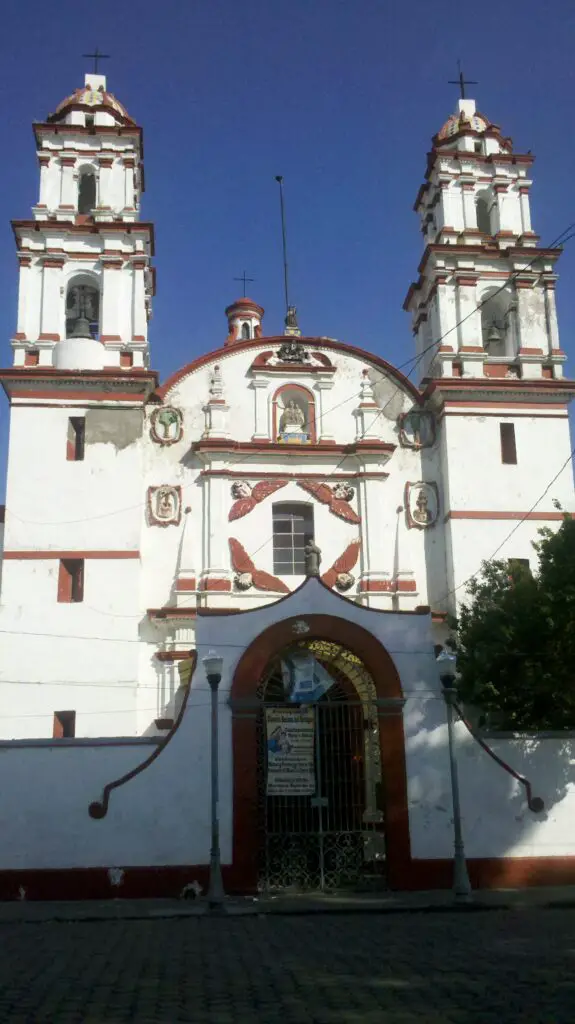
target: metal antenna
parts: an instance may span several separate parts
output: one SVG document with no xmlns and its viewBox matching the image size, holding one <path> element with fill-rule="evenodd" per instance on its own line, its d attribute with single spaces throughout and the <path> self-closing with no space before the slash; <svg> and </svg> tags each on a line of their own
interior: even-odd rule
<svg viewBox="0 0 575 1024">
<path fill-rule="evenodd" d="M 284 275 L 284 285 L 286 317 L 289 311 L 288 267 L 287 258 L 287 246 L 286 237 L 285 214 L 284 198 L 283 187 L 283 175 L 276 175 L 275 178 L 279 185 L 282 233 L 283 255 Z"/>
</svg>

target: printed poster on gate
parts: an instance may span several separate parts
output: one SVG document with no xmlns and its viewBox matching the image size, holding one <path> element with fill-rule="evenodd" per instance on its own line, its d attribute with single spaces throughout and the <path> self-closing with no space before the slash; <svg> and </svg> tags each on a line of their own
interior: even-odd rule
<svg viewBox="0 0 575 1024">
<path fill-rule="evenodd" d="M 267 779 L 267 795 L 301 796 L 314 795 L 316 787 L 314 761 L 314 733 L 315 729 L 314 708 L 266 708 Z"/>
</svg>

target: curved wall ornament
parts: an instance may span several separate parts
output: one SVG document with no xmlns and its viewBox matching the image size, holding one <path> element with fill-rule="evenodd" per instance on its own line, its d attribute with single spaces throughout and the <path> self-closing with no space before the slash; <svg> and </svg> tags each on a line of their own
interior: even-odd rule
<svg viewBox="0 0 575 1024">
<path fill-rule="evenodd" d="M 361 545 L 361 541 L 358 539 L 348 545 L 348 546 L 327 572 L 322 575 L 321 579 L 324 584 L 331 588 L 335 586 L 340 592 L 344 592 L 350 589 L 355 583 L 355 578 L 351 572 L 357 561 Z"/>
<path fill-rule="evenodd" d="M 430 447 L 435 443 L 436 435 L 436 422 L 433 413 L 426 410 L 413 409 L 400 415 L 397 420 L 400 447 L 418 449 Z"/>
<path fill-rule="evenodd" d="M 407 482 L 405 486 L 404 501 L 407 528 L 426 529 L 436 524 L 439 512 L 439 496 L 438 487 L 435 482 L 419 482 Z"/>
<path fill-rule="evenodd" d="M 181 679 L 186 688 L 183 701 L 176 719 L 172 727 L 165 737 L 159 743 L 153 753 L 138 766 L 119 778 L 105 785 L 103 791 L 101 800 L 91 802 L 88 809 L 89 816 L 94 819 L 101 820 L 106 816 L 108 810 L 110 797 L 113 790 L 121 787 L 146 769 L 158 758 L 178 730 L 185 713 L 191 688 L 191 681 L 197 665 L 197 651 L 190 651 L 189 661 L 192 663 L 181 671 Z"/>
<path fill-rule="evenodd" d="M 180 441 L 183 435 L 183 416 L 181 410 L 173 406 L 166 405 L 156 408 L 152 413 L 150 419 L 150 436 L 154 442 L 163 446 L 168 446 Z"/>
<path fill-rule="evenodd" d="M 361 518 L 357 512 L 353 509 L 349 502 L 353 496 L 353 488 L 348 488 L 347 493 L 350 497 L 338 497 L 336 492 L 341 493 L 340 489 L 342 485 L 338 483 L 333 488 L 325 483 L 321 483 L 309 480 L 300 480 L 297 485 L 312 495 L 320 502 L 329 506 L 329 511 L 339 518 L 351 523 L 358 524 L 361 522 Z"/>
<path fill-rule="evenodd" d="M 278 480 L 261 480 L 252 487 L 246 480 L 235 480 L 231 489 L 232 497 L 236 499 L 229 512 L 228 520 L 233 521 L 243 517 L 253 510 L 261 501 L 279 489 L 283 488 L 288 482 L 287 478 Z"/>
<path fill-rule="evenodd" d="M 258 570 L 240 542 L 234 538 L 229 538 L 229 543 L 232 565 L 236 575 L 234 579 L 236 588 L 240 590 L 246 590 L 253 586 L 259 590 L 287 594 L 291 593 L 289 587 L 277 577 L 262 570 Z"/>
</svg>

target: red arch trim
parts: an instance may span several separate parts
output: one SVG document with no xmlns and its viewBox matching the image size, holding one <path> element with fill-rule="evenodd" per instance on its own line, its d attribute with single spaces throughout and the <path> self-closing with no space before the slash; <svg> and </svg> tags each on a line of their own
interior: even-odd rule
<svg viewBox="0 0 575 1024">
<path fill-rule="evenodd" d="M 301 337 L 301 341 L 305 346 L 317 348 L 326 348 L 332 351 L 354 356 L 374 366 L 393 377 L 404 390 L 408 392 L 416 404 L 423 404 L 422 394 L 416 386 L 399 370 L 380 357 L 363 349 L 342 342 L 316 337 Z M 204 354 L 172 374 L 157 391 L 156 395 L 162 399 L 183 379 L 205 365 L 215 361 L 224 359 L 236 351 L 245 351 L 271 344 L 282 344 L 285 340 L 285 336 L 272 336 L 236 342 L 232 345 L 225 345 L 209 353 Z"/>
<path fill-rule="evenodd" d="M 231 690 L 233 717 L 232 733 L 234 776 L 233 787 L 233 860 L 230 872 L 234 888 L 243 891 L 255 891 L 257 881 L 256 850 L 258 826 L 257 785 L 257 729 L 255 701 L 258 683 L 270 659 L 297 637 L 292 628 L 297 618 L 289 618 L 271 626 L 256 638 L 243 654 L 236 668 Z M 391 888 L 406 888 L 406 872 L 411 862 L 403 721 L 400 705 L 383 708 L 379 721 L 380 749 L 384 783 L 388 878 Z M 390 655 L 374 636 L 365 629 L 346 619 L 334 616 L 305 614 L 305 622 L 310 627 L 305 639 L 323 639 L 345 646 L 361 659 L 374 680 L 378 699 L 401 700 L 402 694 L 399 676 Z"/>
</svg>

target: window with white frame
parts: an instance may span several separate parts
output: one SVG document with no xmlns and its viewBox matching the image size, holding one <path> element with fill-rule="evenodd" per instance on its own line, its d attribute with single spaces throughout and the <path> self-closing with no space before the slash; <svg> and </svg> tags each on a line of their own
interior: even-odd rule
<svg viewBox="0 0 575 1024">
<path fill-rule="evenodd" d="M 273 553 L 274 573 L 281 576 L 286 575 L 303 575 L 305 571 L 305 559 L 304 550 L 307 540 L 313 537 L 314 533 L 313 507 L 307 503 L 274 503 L 272 514 L 273 518 Z"/>
</svg>

